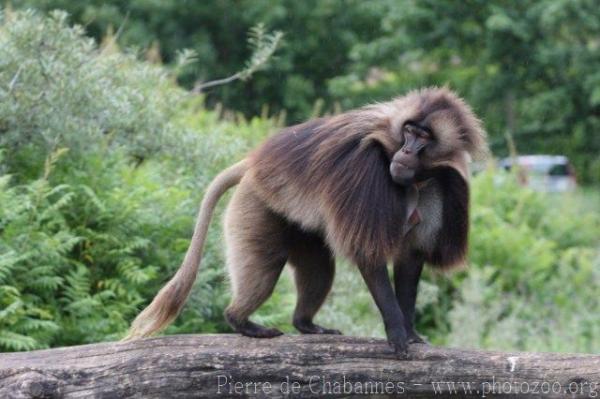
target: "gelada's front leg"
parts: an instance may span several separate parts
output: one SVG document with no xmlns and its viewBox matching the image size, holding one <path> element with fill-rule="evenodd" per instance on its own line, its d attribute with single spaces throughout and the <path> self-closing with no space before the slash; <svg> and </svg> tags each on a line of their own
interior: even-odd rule
<svg viewBox="0 0 600 399">
<path fill-rule="evenodd" d="M 423 267 L 424 261 L 423 256 L 414 252 L 413 254 L 407 255 L 403 258 L 394 262 L 394 281 L 397 300 L 405 318 L 405 328 L 407 332 L 409 343 L 426 343 L 416 332 L 414 327 L 415 317 L 415 308 L 418 285 Z"/>
<path fill-rule="evenodd" d="M 386 331 L 388 341 L 398 355 L 405 357 L 407 353 L 407 335 L 403 313 L 398 303 L 393 290 L 385 263 L 374 265 L 359 265 L 359 269 L 382 316 Z"/>
</svg>

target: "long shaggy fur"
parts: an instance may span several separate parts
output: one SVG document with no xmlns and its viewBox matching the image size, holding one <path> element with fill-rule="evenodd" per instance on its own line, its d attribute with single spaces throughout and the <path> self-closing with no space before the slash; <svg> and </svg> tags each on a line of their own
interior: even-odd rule
<svg viewBox="0 0 600 399">
<path fill-rule="evenodd" d="M 400 130 L 408 120 L 430 127 L 434 134 L 436 145 L 422 157 L 425 167 L 437 172 L 429 175 L 443 182 L 448 175 L 452 181 L 441 185 L 444 201 L 443 214 L 437 238 L 438 246 L 430 249 L 428 259 L 433 264 L 445 267 L 460 264 L 466 252 L 468 229 L 468 186 L 464 153 L 479 158 L 487 153 L 485 134 L 479 121 L 467 105 L 449 90 L 433 88 L 412 92 L 388 103 L 372 105 L 328 119 L 319 119 L 288 128 L 265 143 L 250 159 L 257 190 L 274 210 L 289 216 L 309 230 L 323 231 L 329 244 L 337 254 L 345 256 L 358 263 L 381 263 L 394 257 L 402 246 L 401 226 L 405 223 L 406 190 L 393 182 L 388 169 L 392 155 L 402 147 L 403 141 Z"/>
</svg>

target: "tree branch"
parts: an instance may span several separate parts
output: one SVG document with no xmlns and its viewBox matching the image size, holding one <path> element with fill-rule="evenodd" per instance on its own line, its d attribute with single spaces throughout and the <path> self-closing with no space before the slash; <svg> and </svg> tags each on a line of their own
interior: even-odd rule
<svg viewBox="0 0 600 399">
<path fill-rule="evenodd" d="M 216 86 L 230 83 L 241 78 L 241 73 L 237 73 L 226 78 L 219 79 L 206 82 L 202 83 L 197 81 L 192 90 L 192 92 L 197 94 L 202 93 L 205 89 Z"/>
<path fill-rule="evenodd" d="M 252 54 L 242 70 L 228 77 L 220 79 L 204 82 L 199 81 L 195 83 L 192 93 L 198 94 L 203 92 L 207 88 L 230 83 L 237 80 L 247 80 L 255 73 L 265 67 L 279 46 L 284 34 L 279 31 L 268 33 L 263 24 L 258 24 L 251 28 L 249 32 L 248 42 L 252 50 Z"/>
<path fill-rule="evenodd" d="M 150 398 L 225 397 L 314 397 L 322 395 L 336 395 L 341 396 L 373 394 L 392 397 L 487 397 L 522 392 L 517 397 L 523 397 L 525 388 L 534 397 L 579 397 L 600 397 L 600 355 L 535 353 L 509 353 L 440 348 L 417 345 L 410 346 L 408 360 L 399 360 L 384 340 L 367 338 L 328 336 L 285 336 L 264 340 L 225 335 L 185 335 L 154 338 L 122 343 L 104 343 L 47 350 L 0 355 L 0 397 L 146 397 Z"/>
</svg>

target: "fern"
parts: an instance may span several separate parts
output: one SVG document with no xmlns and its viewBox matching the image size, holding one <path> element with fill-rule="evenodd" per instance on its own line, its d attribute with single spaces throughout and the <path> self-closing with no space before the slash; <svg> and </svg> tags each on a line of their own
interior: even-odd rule
<svg viewBox="0 0 600 399">
<path fill-rule="evenodd" d="M 205 111 L 197 96 L 191 96 L 175 84 L 168 69 L 138 61 L 133 54 L 102 53 L 80 28 L 67 26 L 64 13 L 54 13 L 47 18 L 34 12 L 15 12 L 0 21 L 0 89 L 10 87 L 11 93 L 0 102 L 0 351 L 25 350 L 115 339 L 127 329 L 129 321 L 179 264 L 187 246 L 200 190 L 218 171 L 269 132 L 275 123 L 262 119 L 233 122 L 220 120 L 218 113 Z M 219 233 L 216 228 L 209 238 L 203 282 L 192 300 L 203 303 L 191 324 L 182 323 L 187 330 L 224 328 L 221 315 L 225 300 Z M 258 71 L 277 46 L 281 37 L 256 29 L 249 44 L 254 54 L 247 67 Z M 191 53 L 183 56 L 182 63 L 190 62 Z"/>
<path fill-rule="evenodd" d="M 0 347 L 4 348 L 10 351 L 16 351 L 31 350 L 40 348 L 39 343 L 33 338 L 26 335 L 13 332 L 6 330 L 0 330 Z"/>
<path fill-rule="evenodd" d="M 29 255 L 25 254 L 21 255 L 17 255 L 16 251 L 11 249 L 5 253 L 0 255 L 0 284 L 6 283 L 15 267 L 21 262 L 23 262 Z"/>
</svg>

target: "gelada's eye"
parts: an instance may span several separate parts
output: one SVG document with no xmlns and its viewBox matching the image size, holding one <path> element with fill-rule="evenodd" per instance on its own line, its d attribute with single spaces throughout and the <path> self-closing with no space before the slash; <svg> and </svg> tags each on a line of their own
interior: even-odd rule
<svg viewBox="0 0 600 399">
<path fill-rule="evenodd" d="M 423 130 L 422 130 L 418 132 L 417 136 L 420 138 L 424 139 L 429 140 L 431 139 L 431 135 L 427 132 Z"/>
</svg>

